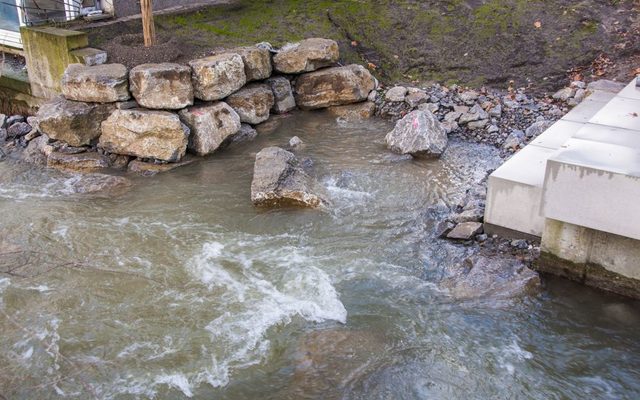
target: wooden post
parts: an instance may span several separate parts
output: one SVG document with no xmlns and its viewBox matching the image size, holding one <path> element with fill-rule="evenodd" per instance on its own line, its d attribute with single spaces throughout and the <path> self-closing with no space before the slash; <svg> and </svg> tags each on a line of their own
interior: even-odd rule
<svg viewBox="0 0 640 400">
<path fill-rule="evenodd" d="M 145 47 L 149 47 L 155 45 L 156 43 L 155 25 L 154 25 L 152 5 L 152 0 L 140 0 L 142 16 L 144 43 Z"/>
</svg>

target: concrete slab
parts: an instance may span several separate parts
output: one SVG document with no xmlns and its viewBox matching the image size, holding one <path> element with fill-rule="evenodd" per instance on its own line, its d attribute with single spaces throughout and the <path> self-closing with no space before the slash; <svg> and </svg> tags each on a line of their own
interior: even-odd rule
<svg viewBox="0 0 640 400">
<path fill-rule="evenodd" d="M 563 120 L 568 121 L 587 123 L 602 107 L 615 96 L 615 94 L 607 92 L 600 92 L 600 91 L 592 94 L 575 107 L 561 119 Z"/>
<path fill-rule="evenodd" d="M 575 136 L 585 123 L 561 120 L 553 125 L 531 142 L 530 145 L 534 145 L 551 149 L 558 149 L 569 139 Z"/>
<path fill-rule="evenodd" d="M 640 149 L 612 144 L 571 138 L 557 153 L 550 157 L 546 165 L 542 206 L 545 217 L 597 230 L 640 240 L 640 160 Z"/>
<path fill-rule="evenodd" d="M 556 150 L 548 148 L 530 145 L 519 151 L 489 177 L 487 199 L 485 214 L 485 223 L 506 228 L 529 235 L 541 237 L 544 226 L 544 217 L 542 213 L 542 186 L 544 182 L 546 160 L 554 154 Z"/>
<path fill-rule="evenodd" d="M 634 78 L 617 96 L 622 97 L 631 99 L 640 100 L 640 87 L 636 86 L 636 80 Z"/>
<path fill-rule="evenodd" d="M 574 135 L 574 138 L 579 139 L 612 144 L 640 149 L 640 131 L 630 130 L 595 124 L 587 123 Z"/>
<path fill-rule="evenodd" d="M 615 97 L 593 116 L 589 121 L 592 123 L 633 130 L 640 130 L 640 100 L 636 100 L 622 97 Z"/>
</svg>

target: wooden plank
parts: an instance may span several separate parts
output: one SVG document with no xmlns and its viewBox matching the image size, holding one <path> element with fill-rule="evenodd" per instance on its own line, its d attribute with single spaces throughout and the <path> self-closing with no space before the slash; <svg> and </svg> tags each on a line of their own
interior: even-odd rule
<svg viewBox="0 0 640 400">
<path fill-rule="evenodd" d="M 152 0 L 140 0 L 142 16 L 143 31 L 144 41 L 145 47 L 149 47 L 156 44 L 156 38 L 155 27 L 153 17 Z"/>
</svg>

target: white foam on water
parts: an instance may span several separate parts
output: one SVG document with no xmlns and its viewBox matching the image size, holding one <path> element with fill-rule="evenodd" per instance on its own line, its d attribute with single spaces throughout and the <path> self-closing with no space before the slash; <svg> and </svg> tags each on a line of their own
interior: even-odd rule
<svg viewBox="0 0 640 400">
<path fill-rule="evenodd" d="M 187 377 L 182 374 L 172 374 L 170 375 L 162 375 L 155 378 L 155 383 L 160 384 L 165 384 L 172 388 L 180 390 L 185 396 L 190 398 L 194 396 L 191 390 L 191 386 Z"/>
<path fill-rule="evenodd" d="M 521 348 L 514 337 L 512 343 L 500 349 L 494 349 L 498 352 L 496 358 L 501 368 L 506 370 L 509 375 L 514 375 L 516 370 L 516 365 L 525 361 L 533 359 L 534 357 L 532 353 Z"/>
</svg>

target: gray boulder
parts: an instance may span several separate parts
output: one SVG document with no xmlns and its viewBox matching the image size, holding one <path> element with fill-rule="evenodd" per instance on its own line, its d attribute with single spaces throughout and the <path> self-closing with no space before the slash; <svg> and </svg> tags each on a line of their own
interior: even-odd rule
<svg viewBox="0 0 640 400">
<path fill-rule="evenodd" d="M 254 205 L 266 207 L 291 206 L 297 206 L 317 208 L 327 204 L 322 190 L 319 186 L 303 169 L 294 154 L 279 147 L 269 147 L 260 151 L 256 156 L 253 179 L 251 187 L 251 199 Z"/>
<path fill-rule="evenodd" d="M 177 162 L 185 155 L 190 131 L 188 127 L 181 122 L 178 115 L 164 111 L 154 111 L 138 109 L 130 110 L 117 110 L 106 120 L 102 124 L 102 133 L 100 137 L 99 146 L 108 152 L 145 158 L 155 159 L 170 162 Z"/>
<path fill-rule="evenodd" d="M 375 88 L 376 83 L 374 78 L 368 70 L 362 66 L 356 64 L 343 67 L 328 68 L 302 75 L 297 78 L 295 86 L 295 92 L 296 104 L 303 109 L 317 109 L 332 106 L 349 104 L 364 101 L 368 98 L 369 93 Z"/>
<path fill-rule="evenodd" d="M 410 154 L 414 156 L 434 156 L 439 157 L 447 147 L 448 139 L 445 131 L 435 116 L 427 111 L 415 110 L 408 114 L 403 118 L 397 122 L 393 130 L 387 134 L 385 139 L 389 149 L 395 153 L 402 154 Z"/>
<path fill-rule="evenodd" d="M 241 124 L 240 118 L 236 112 L 227 104 L 223 102 L 217 102 L 209 104 L 199 105 L 182 110 L 179 114 L 181 119 L 190 129 L 191 133 L 189 138 L 188 149 L 192 152 L 198 155 L 203 156 L 211 153 L 218 149 L 228 138 L 236 134 L 240 130 Z"/>
<path fill-rule="evenodd" d="M 38 121 L 39 130 L 53 139 L 62 141 L 72 146 L 80 146 L 87 145 L 100 136 L 101 132 L 101 123 L 108 118 L 115 107 L 111 104 L 102 104 L 78 102 L 66 100 L 62 97 L 57 97 L 46 103 L 41 106 L 36 116 Z"/>
<path fill-rule="evenodd" d="M 277 114 L 285 113 L 295 109 L 296 105 L 295 100 L 290 82 L 286 77 L 274 77 L 267 80 L 266 83 L 270 86 L 274 96 L 274 106 L 272 107 L 272 111 Z"/>
<path fill-rule="evenodd" d="M 143 64 L 135 67 L 131 70 L 129 75 L 131 92 L 138 104 L 146 108 L 155 109 L 181 109 L 193 104 L 194 96 L 193 87 L 191 81 L 191 69 L 186 66 L 170 63 L 162 63 L 160 64 Z"/>
<path fill-rule="evenodd" d="M 207 101 L 219 100 L 228 96 L 243 87 L 246 82 L 246 77 L 244 63 L 241 56 L 235 53 L 222 53 L 208 57 L 191 61 L 189 64 L 192 69 L 192 81 L 194 90 L 194 94 L 196 98 Z"/>
<path fill-rule="evenodd" d="M 470 240 L 474 238 L 478 234 L 483 233 L 483 224 L 480 222 L 463 222 L 456 225 L 447 236 L 447 238 L 455 240 Z"/>
<path fill-rule="evenodd" d="M 7 136 L 10 138 L 16 138 L 24 136 L 30 133 L 32 129 L 32 128 L 28 123 L 24 122 L 19 122 L 12 124 L 7 130 Z"/>
<path fill-rule="evenodd" d="M 445 271 L 445 278 L 440 282 L 440 286 L 446 288 L 451 296 L 459 300 L 468 300 L 484 298 L 497 299 L 507 299 L 520 297 L 537 293 L 540 287 L 540 279 L 537 273 L 531 270 L 520 262 L 511 259 L 479 256 L 473 259 L 467 259 L 463 263 L 450 265 Z"/>
<path fill-rule="evenodd" d="M 241 122 L 252 124 L 258 124 L 265 121 L 269 118 L 270 112 L 275 103 L 274 96 L 270 86 L 263 84 L 253 83 L 246 86 L 240 90 L 228 97 L 226 101 L 237 113 L 240 117 Z"/>
<path fill-rule="evenodd" d="M 126 66 L 119 64 L 107 64 L 92 66 L 86 66 L 82 64 L 72 64 L 67 67 L 62 78 L 61 85 L 62 94 L 66 99 L 75 101 L 105 103 L 121 101 L 127 101 L 130 97 L 128 86 L 128 72 Z"/>
<path fill-rule="evenodd" d="M 277 54 L 273 57 L 274 67 L 276 71 L 287 74 L 295 74 L 312 71 L 335 64 L 339 58 L 339 48 L 336 42 L 332 40 L 319 38 L 310 38 L 294 44 L 288 44 L 281 48 Z"/>
<path fill-rule="evenodd" d="M 238 143 L 255 139 L 258 135 L 257 131 L 251 125 L 242 123 L 240 129 L 236 134 L 229 138 L 228 143 Z"/>
</svg>

